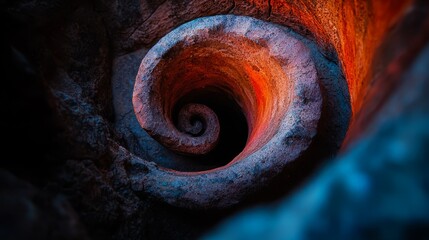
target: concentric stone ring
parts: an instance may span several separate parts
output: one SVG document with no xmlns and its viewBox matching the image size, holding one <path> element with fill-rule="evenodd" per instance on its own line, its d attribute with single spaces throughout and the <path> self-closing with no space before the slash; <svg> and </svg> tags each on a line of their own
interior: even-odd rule
<svg viewBox="0 0 429 240">
<path fill-rule="evenodd" d="M 198 172 L 186 172 L 163 168 L 152 162 L 136 157 L 132 158 L 130 175 L 134 190 L 147 193 L 168 203 L 182 207 L 195 208 L 225 207 L 234 204 L 284 170 L 287 163 L 295 160 L 308 148 L 317 132 L 317 126 L 321 113 L 322 99 L 316 69 L 307 46 L 293 35 L 287 28 L 248 17 L 227 15 L 200 18 L 184 24 L 170 32 L 151 48 L 142 61 L 139 69 L 134 88 L 133 101 L 134 110 L 139 123 L 151 136 L 166 147 L 180 154 L 196 156 L 210 152 L 217 145 L 220 126 L 214 111 L 201 104 L 192 107 L 192 102 L 185 105 L 177 104 L 188 95 L 207 89 L 224 93 L 240 106 L 248 124 L 248 137 L 245 147 L 234 159 L 224 166 Z"/>
</svg>

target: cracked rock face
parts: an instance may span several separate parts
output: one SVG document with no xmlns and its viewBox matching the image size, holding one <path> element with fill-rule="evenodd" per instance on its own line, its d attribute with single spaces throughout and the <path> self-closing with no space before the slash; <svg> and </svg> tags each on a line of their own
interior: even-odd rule
<svg viewBox="0 0 429 240">
<path fill-rule="evenodd" d="M 11 76 L 2 90 L 2 108 L 6 114 L 1 125 L 8 129 L 4 153 L 13 153 L 2 162 L 0 199 L 1 239 L 57 238 L 74 239 L 195 239 L 204 235 L 209 239 L 312 239 L 390 237 L 415 238 L 420 234 L 428 234 L 427 153 L 428 131 L 427 80 L 428 5 L 423 1 L 354 2 L 350 1 L 250 1 L 244 0 L 204 1 L 91 1 L 22 0 L 1 2 L 5 41 L 2 45 L 3 76 Z M 272 201 L 281 202 L 277 208 L 262 208 L 239 215 L 215 230 L 214 226 L 238 211 L 255 205 Z"/>
</svg>

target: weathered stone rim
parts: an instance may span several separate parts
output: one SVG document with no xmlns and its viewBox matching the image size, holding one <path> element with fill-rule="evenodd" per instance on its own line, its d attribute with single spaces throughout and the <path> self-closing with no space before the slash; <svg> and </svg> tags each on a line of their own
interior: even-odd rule
<svg viewBox="0 0 429 240">
<path fill-rule="evenodd" d="M 200 172 L 183 172 L 166 169 L 136 157 L 132 162 L 132 167 L 139 168 L 143 167 L 148 170 L 140 174 L 136 170 L 131 174 L 132 186 L 135 191 L 144 191 L 173 205 L 194 208 L 225 207 L 239 202 L 248 192 L 261 186 L 281 171 L 287 163 L 298 158 L 303 151 L 307 149 L 316 133 L 317 124 L 320 117 L 322 100 L 315 67 L 310 56 L 310 50 L 296 38 L 286 28 L 249 17 L 228 15 L 222 15 L 196 19 L 177 28 L 160 40 L 148 53 L 142 62 L 137 78 L 134 90 L 133 101 L 136 113 L 142 112 L 146 103 L 140 103 L 144 84 L 141 83 L 148 80 L 142 72 L 149 72 L 155 69 L 161 59 L 172 47 L 200 31 L 222 31 L 226 34 L 234 34 L 243 36 L 252 41 L 257 42 L 264 41 L 272 56 L 286 64 L 281 67 L 290 75 L 293 82 L 293 87 L 291 93 L 291 103 L 280 124 L 275 135 L 266 143 L 247 155 L 241 154 L 233 161 L 225 166 Z"/>
</svg>

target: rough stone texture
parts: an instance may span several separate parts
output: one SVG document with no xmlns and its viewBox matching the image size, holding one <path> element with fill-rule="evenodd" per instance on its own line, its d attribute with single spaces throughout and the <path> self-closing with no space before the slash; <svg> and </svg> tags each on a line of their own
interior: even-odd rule
<svg viewBox="0 0 429 240">
<path fill-rule="evenodd" d="M 357 114 L 363 102 L 361 95 L 367 90 L 370 79 L 370 67 L 376 50 L 390 28 L 410 7 L 411 0 L 404 1 L 394 0 L 388 3 L 373 1 L 340 1 L 336 0 L 324 1 L 306 1 L 302 0 L 290 1 L 283 0 L 275 1 L 264 0 L 208 1 L 185 1 L 177 3 L 171 0 L 166 1 L 147 17 L 141 13 L 136 13 L 140 9 L 144 9 L 146 3 L 141 4 L 136 1 L 133 6 L 134 10 L 133 14 L 141 14 L 144 20 L 143 22 L 136 21 L 131 24 L 133 29 L 132 34 L 118 37 L 118 41 L 122 43 L 118 51 L 127 51 L 144 47 L 148 47 L 171 30 L 183 23 L 202 16 L 230 13 L 239 15 L 254 16 L 260 19 L 287 25 L 302 35 L 308 36 L 317 41 L 327 56 L 338 56 L 349 86 L 353 112 Z"/>
<path fill-rule="evenodd" d="M 234 4 L 232 0 L 223 0 L 214 2 L 210 0 L 194 1 L 176 1 L 172 0 L 156 1 L 152 4 L 149 3 L 152 1 L 139 1 L 135 0 L 122 4 L 114 4 L 104 3 L 111 12 L 110 16 L 118 16 L 108 21 L 119 27 L 112 34 L 117 38 L 118 48 L 118 52 L 128 52 L 131 50 L 138 49 L 145 46 L 148 47 L 152 45 L 163 36 L 174 28 L 186 22 L 199 17 L 227 13 Z M 137 19 L 136 21 L 128 21 L 129 13 Z M 145 10 L 152 5 L 151 10 Z M 127 21 L 127 24 L 122 24 L 123 21 Z M 121 15 L 126 11 L 127 15 Z"/>
<path fill-rule="evenodd" d="M 209 235 L 205 239 L 332 239 L 426 239 L 429 235 L 429 179 L 427 173 L 429 166 L 428 157 L 429 127 L 427 123 L 429 115 L 429 105 L 426 97 L 429 92 L 429 82 L 427 64 L 429 60 L 429 44 L 425 48 L 413 62 L 413 66 L 401 76 L 401 83 L 377 114 L 381 119 L 371 126 L 370 133 L 363 141 L 357 142 L 353 148 L 322 171 L 307 186 L 275 208 L 261 208 L 244 213 L 220 227 L 219 231 Z"/>
<path fill-rule="evenodd" d="M 1 2 L 2 52 L 4 85 L 1 90 L 3 138 L 2 153 L 15 156 L 1 161 L 1 168 L 16 175 L 19 180 L 7 173 L 3 174 L 0 199 L 9 203 L 0 205 L 1 212 L 8 215 L 1 220 L 11 225 L 1 233 L 16 239 L 28 232 L 35 238 L 86 237 L 98 239 L 194 239 L 239 208 L 247 208 L 246 202 L 231 210 L 201 212 L 174 207 L 163 203 L 142 192 L 136 193 L 128 176 L 133 170 L 132 166 L 142 166 L 141 171 L 157 169 L 154 164 L 141 163 L 140 158 L 155 162 L 170 159 L 172 153 L 152 143 L 149 136 L 138 127 L 137 119 L 122 122 L 118 109 L 131 110 L 132 87 L 142 58 L 157 41 L 178 26 L 198 17 L 221 14 L 247 15 L 286 26 L 317 43 L 309 47 L 319 76 L 324 100 L 318 133 L 305 157 L 287 167 L 293 171 L 269 184 L 276 191 L 300 188 L 303 179 L 309 182 L 302 191 L 285 200 L 280 208 L 262 209 L 256 217 L 240 218 L 234 222 L 234 233 L 229 226 L 214 235 L 240 238 L 261 236 L 256 231 L 274 230 L 263 238 L 334 238 L 416 238 L 422 233 L 427 238 L 427 150 L 427 61 L 423 56 L 420 64 L 415 60 L 428 40 L 428 7 L 426 1 L 288 1 L 284 0 L 274 1 L 172 1 L 89 1 L 19 0 Z M 326 164 L 325 170 L 317 174 L 313 164 L 322 156 L 332 155 L 336 151 L 320 154 L 327 147 L 336 150 L 342 142 L 349 116 L 347 86 L 354 113 L 341 158 Z M 392 39 L 391 29 L 399 23 L 406 23 L 392 36 L 403 36 Z M 70 203 L 71 207 L 55 207 L 55 201 Z M 273 193 L 261 191 L 255 195 L 265 197 Z M 50 235 L 51 230 L 59 227 L 58 235 Z M 36 209 L 36 219 L 26 219 Z M 318 61 L 318 57 L 328 58 L 331 62 Z M 305 178 L 311 172 L 315 173 L 312 179 Z M 344 74 L 332 70 L 340 67 Z M 128 86 L 127 91 L 114 91 Z M 15 189 L 26 189 L 16 194 Z M 378 51 L 381 59 L 374 58 Z"/>
<path fill-rule="evenodd" d="M 122 138 L 126 141 L 127 147 L 131 152 L 145 159 L 159 164 L 164 167 L 182 171 L 190 171 L 211 169 L 205 165 L 199 166 L 198 162 L 206 160 L 192 160 L 173 154 L 156 142 L 138 125 L 131 101 L 132 90 L 134 86 L 134 78 L 137 74 L 138 61 L 146 54 L 146 49 L 134 53 L 119 57 L 114 65 L 113 86 L 114 107 L 116 116 L 116 129 L 123 134 Z M 337 64 L 326 59 L 321 53 L 315 43 L 284 28 L 283 32 L 288 32 L 310 49 L 311 58 L 316 68 L 324 100 L 322 113 L 318 128 L 318 134 L 315 140 L 317 146 L 310 151 L 320 158 L 332 155 L 339 147 L 345 134 L 350 116 L 350 103 L 346 83 Z M 209 65 L 205 73 L 200 74 L 206 78 L 216 78 L 216 74 L 209 74 L 215 64 L 222 59 L 201 61 L 201 66 L 194 71 L 185 71 L 192 74 L 185 75 L 179 71 L 192 69 L 192 65 L 183 65 L 187 58 L 170 63 L 168 68 L 171 76 L 175 78 L 186 79 L 198 78 L 197 73 L 202 70 L 205 63 Z M 173 91 L 169 88 L 164 88 L 170 98 L 175 93 L 183 95 L 183 89 L 179 91 Z M 257 116 L 261 113 L 255 110 L 245 110 L 248 116 Z M 220 73 L 222 79 L 237 78 L 233 81 L 241 81 L 235 76 L 230 76 Z M 194 89 L 200 83 L 182 84 Z M 277 89 L 277 91 L 286 91 L 287 87 L 273 87 L 269 89 Z M 236 58 L 237 65 L 243 57 Z M 150 91 L 141 86 L 141 91 Z M 164 125 L 159 125 L 160 130 L 164 130 Z M 206 85 L 217 84 L 209 81 Z M 198 60 L 194 52 L 195 64 Z M 251 27 L 248 31 L 257 31 Z M 243 49 L 247 46 L 241 43 Z M 160 124 L 156 120 L 152 123 Z M 264 121 L 274 123 L 276 121 Z M 152 121 L 146 121 L 148 125 Z M 213 65 L 208 63 L 214 61 Z M 170 125 L 169 129 L 175 127 Z"/>
<path fill-rule="evenodd" d="M 222 126 L 214 126 L 210 121 L 212 112 L 206 116 L 207 112 L 200 111 L 207 125 L 204 133 L 197 137 L 181 132 L 173 124 L 172 115 L 174 104 L 191 92 L 210 88 L 214 88 L 229 92 L 245 114 L 249 127 L 249 137 L 243 151 L 225 166 L 196 173 L 164 170 L 137 160 L 133 161 L 132 168 L 137 163 L 144 166 L 136 167 L 131 176 L 134 190 L 144 191 L 169 203 L 183 207 L 198 208 L 225 207 L 237 203 L 247 194 L 266 185 L 267 181 L 276 176 L 289 162 L 299 158 L 309 146 L 316 132 L 322 104 L 322 100 L 316 71 L 309 49 L 287 29 L 248 17 L 239 17 L 231 15 L 221 15 L 213 17 L 200 18 L 176 29 L 160 40 L 147 54 L 143 60 L 136 78 L 133 99 L 134 110 L 141 125 L 150 134 L 168 148 L 182 153 L 203 154 L 212 149 Z M 138 169 L 146 169 L 139 173 Z"/>
</svg>

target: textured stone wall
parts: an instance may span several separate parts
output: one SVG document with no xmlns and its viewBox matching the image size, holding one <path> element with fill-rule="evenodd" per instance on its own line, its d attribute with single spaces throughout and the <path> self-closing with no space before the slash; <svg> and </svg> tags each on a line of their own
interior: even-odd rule
<svg viewBox="0 0 429 240">
<path fill-rule="evenodd" d="M 424 1 L 301 1 L 167 0 L 81 1 L 22 0 L 0 2 L 3 34 L 2 49 L 3 86 L 1 90 L 3 138 L 0 178 L 0 239 L 186 239 L 320 239 L 415 238 L 429 235 L 429 189 L 427 156 L 429 108 L 427 104 L 428 80 L 429 5 Z M 293 131 L 296 135 L 279 138 L 285 147 L 268 148 L 254 160 L 270 167 L 269 171 L 242 168 L 237 152 L 230 151 L 231 142 L 245 141 L 234 147 L 239 152 L 248 145 L 248 153 L 257 152 L 247 140 L 249 128 L 239 129 L 243 122 L 230 123 L 229 131 L 239 130 L 219 152 L 196 157 L 180 154 L 157 142 L 158 138 L 138 118 L 132 102 L 134 87 L 146 68 L 139 70 L 142 60 L 157 47 L 158 41 L 178 27 L 194 19 L 215 15 L 249 16 L 281 29 L 294 39 L 299 39 L 313 64 L 319 91 L 320 112 L 312 116 L 318 123 Z M 264 66 L 260 69 L 249 68 L 246 74 L 236 73 L 221 76 L 245 76 L 260 83 L 269 68 L 274 76 L 281 76 L 272 64 L 243 64 L 245 57 L 256 62 L 272 57 L 249 57 L 245 54 L 258 48 L 241 42 L 240 47 L 228 51 L 235 61 L 205 60 L 193 65 L 185 64 L 188 54 L 174 62 L 174 52 L 165 58 L 174 65 L 161 72 L 174 76 L 191 66 L 192 71 L 210 72 L 224 68 L 209 66 L 218 61 L 240 69 L 250 66 Z M 244 125 L 252 125 L 251 119 L 256 119 L 254 145 L 260 147 L 276 133 L 277 109 L 273 103 L 267 111 L 259 110 L 250 102 L 243 112 Z M 235 114 L 237 106 L 225 95 L 214 97 L 205 91 L 204 96 L 225 115 Z M 282 85 L 270 80 L 263 99 L 274 101 L 273 89 Z M 303 141 L 307 147 L 288 149 L 294 141 Z M 159 100 L 180 95 L 169 94 L 167 89 Z M 248 27 L 244 35 L 248 39 L 254 31 Z M 279 33 L 267 38 L 268 42 L 283 35 Z M 224 169 L 233 169 L 227 175 L 217 174 Z M 171 79 L 167 83 L 185 91 Z M 214 35 L 225 30 L 219 28 L 209 33 Z M 279 90 L 282 97 L 290 91 Z M 183 101 L 202 96 L 195 94 Z M 242 140 L 233 137 L 244 133 Z M 258 204 L 265 204 L 257 209 L 251 208 Z M 204 176 L 204 171 L 217 173 Z M 229 189 L 216 192 L 211 189 Z M 235 92 L 241 87 L 231 87 Z M 184 75 L 196 79 L 194 75 Z"/>
</svg>

